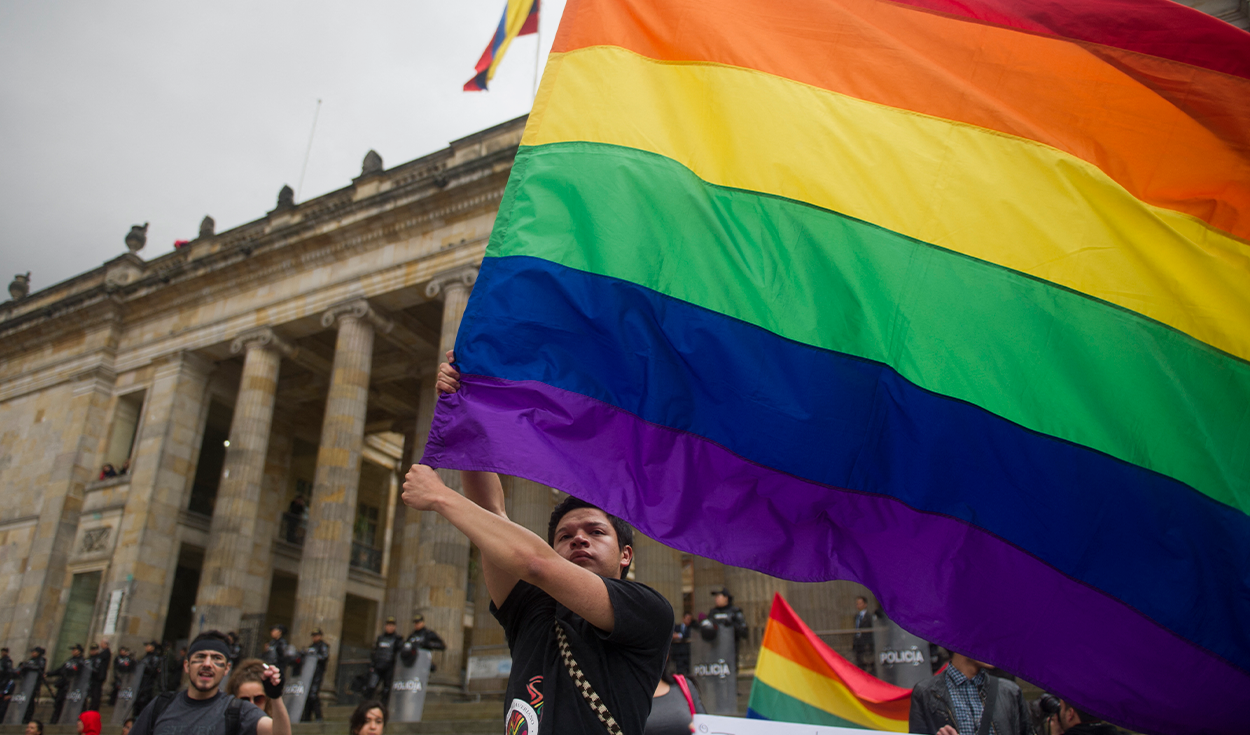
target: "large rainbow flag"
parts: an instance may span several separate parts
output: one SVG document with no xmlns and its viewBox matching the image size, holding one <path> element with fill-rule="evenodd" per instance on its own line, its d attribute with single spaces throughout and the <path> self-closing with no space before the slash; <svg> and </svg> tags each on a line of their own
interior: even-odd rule
<svg viewBox="0 0 1250 735">
<path fill-rule="evenodd" d="M 768 720 L 840 727 L 858 727 L 881 731 L 908 732 L 911 690 L 887 683 L 859 669 L 825 644 L 798 616 L 780 595 L 775 594 L 758 657 L 748 705 L 748 717 Z"/>
<path fill-rule="evenodd" d="M 631 520 L 647 535 L 687 551 L 795 580 L 854 579 L 871 588 L 894 620 L 921 637 L 1006 668 L 1120 724 L 1148 733 L 1241 732 L 1250 677 L 1250 46 L 1250 36 L 1200 12 L 1163 0 L 681 0 L 570 0 L 522 143 L 456 347 L 464 388 L 440 402 L 425 461 L 438 466 L 502 471 L 564 489 Z"/>
</svg>

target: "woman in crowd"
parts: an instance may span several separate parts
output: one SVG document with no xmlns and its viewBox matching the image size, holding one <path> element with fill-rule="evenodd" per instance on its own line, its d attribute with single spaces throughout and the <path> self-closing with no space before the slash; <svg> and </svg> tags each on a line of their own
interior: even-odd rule
<svg viewBox="0 0 1250 735">
<path fill-rule="evenodd" d="M 383 731 L 387 717 L 386 709 L 380 701 L 374 700 L 368 700 L 361 703 L 356 709 L 350 718 L 351 735 L 383 735 Z"/>
<path fill-rule="evenodd" d="M 263 677 L 265 666 L 264 662 L 255 658 L 241 660 L 238 665 L 231 673 L 226 689 L 226 693 L 239 699 L 249 701 L 264 711 L 266 715 L 272 717 L 273 702 L 269 701 L 264 692 Z"/>
<path fill-rule="evenodd" d="M 79 735 L 100 735 L 102 726 L 101 716 L 98 711 L 84 711 L 79 715 L 78 724 L 78 731 Z"/>
<path fill-rule="evenodd" d="M 654 693 L 651 712 L 647 721 L 644 735 L 690 735 L 692 718 L 694 713 L 706 713 L 695 684 L 684 676 L 674 673 L 671 660 L 666 666 Z"/>
</svg>

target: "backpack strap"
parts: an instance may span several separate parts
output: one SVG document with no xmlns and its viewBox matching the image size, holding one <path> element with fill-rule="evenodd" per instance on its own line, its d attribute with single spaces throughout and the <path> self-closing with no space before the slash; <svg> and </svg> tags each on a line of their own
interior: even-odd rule
<svg viewBox="0 0 1250 735">
<path fill-rule="evenodd" d="M 237 698 L 233 698 L 226 710 L 224 718 L 225 724 L 224 735 L 238 735 L 240 729 L 242 701 Z"/>
<path fill-rule="evenodd" d="M 610 735 L 622 735 L 622 730 L 611 714 L 605 703 L 595 691 L 578 664 L 573 657 L 567 637 L 558 620 L 554 622 L 560 654 L 564 664 L 573 682 L 586 702 Z"/>
<path fill-rule="evenodd" d="M 177 692 L 164 692 L 157 696 L 153 704 L 153 715 L 150 724 L 151 731 L 155 731 L 156 724 L 163 712 L 173 700 Z"/>
<path fill-rule="evenodd" d="M 675 682 L 686 699 L 692 715 L 696 714 L 696 711 L 692 696 L 687 682 L 685 676 L 676 673 L 673 677 Z"/>
</svg>

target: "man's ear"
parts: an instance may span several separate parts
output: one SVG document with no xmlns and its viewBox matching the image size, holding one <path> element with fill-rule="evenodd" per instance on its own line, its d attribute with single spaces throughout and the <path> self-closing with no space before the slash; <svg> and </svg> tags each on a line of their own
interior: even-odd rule
<svg viewBox="0 0 1250 735">
<path fill-rule="evenodd" d="M 632 562 L 634 554 L 634 551 L 630 545 L 625 545 L 622 550 L 622 555 L 620 563 L 620 567 L 623 569 L 629 566 Z"/>
</svg>

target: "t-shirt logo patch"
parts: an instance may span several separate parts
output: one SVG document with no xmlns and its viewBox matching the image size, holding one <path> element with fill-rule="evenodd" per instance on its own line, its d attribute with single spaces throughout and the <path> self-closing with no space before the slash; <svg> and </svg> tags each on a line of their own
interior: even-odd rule
<svg viewBox="0 0 1250 735">
<path fill-rule="evenodd" d="M 538 731 L 539 720 L 537 714 L 529 704 L 520 699 L 514 699 L 511 704 L 506 722 L 506 735 L 536 735 Z"/>
<path fill-rule="evenodd" d="M 543 705 L 542 684 L 543 675 L 538 675 L 531 678 L 527 684 L 526 689 L 531 701 L 527 703 L 520 699 L 513 699 L 506 720 L 506 735 L 537 735 Z"/>
</svg>

